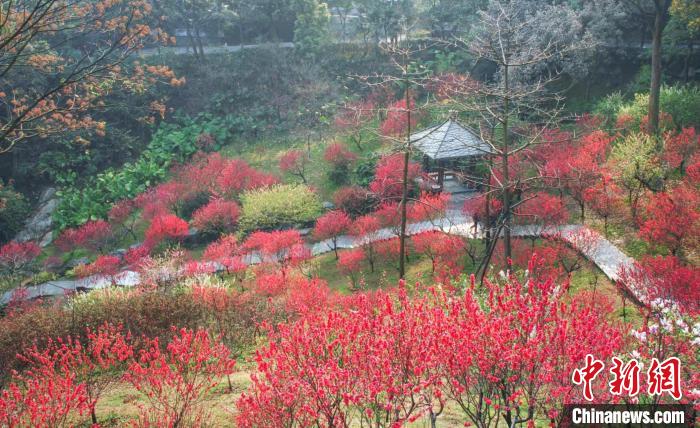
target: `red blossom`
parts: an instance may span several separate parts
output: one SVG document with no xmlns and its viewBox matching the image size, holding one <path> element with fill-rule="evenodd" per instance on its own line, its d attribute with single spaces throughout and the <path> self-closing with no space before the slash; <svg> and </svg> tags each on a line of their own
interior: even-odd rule
<svg viewBox="0 0 700 428">
<path fill-rule="evenodd" d="M 192 217 L 192 222 L 193 226 L 202 231 L 208 231 L 220 233 L 229 232 L 233 231 L 237 223 L 239 217 L 240 211 L 238 204 L 232 201 L 226 201 L 218 198 L 212 200 L 206 205 L 195 211 Z"/>
<path fill-rule="evenodd" d="M 136 205 L 134 201 L 129 199 L 125 199 L 114 203 L 108 214 L 108 220 L 114 224 L 121 224 L 125 222 L 128 217 L 132 214 Z"/>
<path fill-rule="evenodd" d="M 381 227 L 380 221 L 374 216 L 366 215 L 356 219 L 350 227 L 350 234 L 355 239 L 355 243 L 360 245 L 363 249 L 366 259 L 370 265 L 370 268 L 373 273 L 374 269 L 374 265 L 376 258 L 375 242 L 378 237 L 378 233 Z"/>
<path fill-rule="evenodd" d="M 610 218 L 621 212 L 624 205 L 624 192 L 615 182 L 609 173 L 603 173 L 600 180 L 592 187 L 584 191 L 583 196 L 586 202 L 596 214 L 604 219 L 605 229 L 606 236 L 608 223 Z"/>
<path fill-rule="evenodd" d="M 374 210 L 378 202 L 376 197 L 365 189 L 358 186 L 348 186 L 340 189 L 335 193 L 333 199 L 336 206 L 341 210 L 347 213 L 354 218 L 368 213 Z"/>
<path fill-rule="evenodd" d="M 255 232 L 249 236 L 243 244 L 243 247 L 248 251 L 254 251 L 258 253 L 263 263 L 267 263 L 280 265 L 284 269 L 290 266 L 296 266 L 311 257 L 310 251 L 304 246 L 303 241 L 299 232 L 295 230 L 287 230 L 283 231 L 263 232 L 261 231 Z"/>
<path fill-rule="evenodd" d="M 569 220 L 569 213 L 562 198 L 543 192 L 539 192 L 528 196 L 528 199 L 516 208 L 516 221 L 520 223 L 530 225 L 535 228 L 534 234 L 539 235 L 544 232 L 552 233 L 556 230 L 556 226 L 564 224 Z"/>
<path fill-rule="evenodd" d="M 700 233 L 700 196 L 696 190 L 686 185 L 682 184 L 666 192 L 662 192 L 651 195 L 646 205 L 644 217 L 639 232 L 641 237 L 655 245 L 659 244 L 664 245 L 675 255 L 680 254 L 686 244 L 693 246 L 698 245 L 697 238 Z"/>
<path fill-rule="evenodd" d="M 41 248 L 35 243 L 30 241 L 24 242 L 12 241 L 0 247 L 0 272 L 11 275 L 27 272 L 31 267 L 41 252 Z"/>
<path fill-rule="evenodd" d="M 231 358 L 230 351 L 221 343 L 210 337 L 206 330 L 179 329 L 163 351 L 157 338 L 147 341 L 136 362 L 130 365 L 124 379 L 136 389 L 144 394 L 146 404 L 140 404 L 139 423 L 144 425 L 171 426 L 199 426 L 206 423 L 208 414 L 203 404 L 209 392 L 219 384 L 221 377 L 234 373 L 235 360 Z"/>
<path fill-rule="evenodd" d="M 369 187 L 371 191 L 377 194 L 384 199 L 392 199 L 400 198 L 402 194 L 403 173 L 404 165 L 404 155 L 400 153 L 384 156 L 378 161 L 375 172 L 375 177 Z M 420 165 L 414 162 L 409 162 L 408 171 L 408 183 L 409 189 L 413 187 L 413 183 L 416 177 L 420 174 L 421 170 Z"/>
<path fill-rule="evenodd" d="M 384 119 L 380 127 L 382 135 L 396 137 L 406 134 L 408 123 L 406 99 L 402 99 L 395 102 L 388 107 L 385 121 Z M 408 108 L 411 110 L 411 129 L 415 129 L 417 121 L 418 114 L 415 109 L 415 101 L 412 99 Z"/>
<path fill-rule="evenodd" d="M 698 150 L 700 146 L 700 135 L 697 134 L 694 128 L 684 128 L 681 132 L 675 135 L 668 133 L 665 136 L 665 150 L 663 155 L 666 162 L 673 168 L 680 168 L 683 173 L 686 166 L 689 161 Z"/>
<path fill-rule="evenodd" d="M 95 275 L 106 277 L 110 277 L 116 275 L 119 271 L 121 261 L 119 257 L 107 255 L 101 255 L 93 262 L 88 264 L 80 265 L 75 269 L 76 275 L 81 278 L 84 278 Z"/>
<path fill-rule="evenodd" d="M 450 198 L 449 193 L 441 193 L 437 194 L 423 193 L 418 200 L 410 204 L 408 208 L 407 215 L 408 219 L 413 222 L 430 221 L 434 221 L 445 216 L 449 204 Z"/>
<path fill-rule="evenodd" d="M 93 423 L 97 423 L 95 407 L 102 394 L 120 379 L 119 369 L 123 369 L 133 354 L 129 335 L 122 332 L 121 328 L 106 324 L 95 330 L 87 330 L 84 342 L 70 337 L 64 340 L 50 340 L 41 348 L 34 346 L 24 351 L 20 356 L 28 368 L 23 374 L 15 374 L 13 381 L 8 388 L 0 393 L 0 419 L 6 426 L 66 426 L 72 417 L 86 413 L 91 413 Z M 24 384 L 22 389 L 18 388 L 17 381 Z"/>
<path fill-rule="evenodd" d="M 212 193 L 218 196 L 224 197 L 233 198 L 245 191 L 269 186 L 279 183 L 278 179 L 272 175 L 263 173 L 251 167 L 242 160 L 235 159 L 226 161 L 222 169 L 215 177 L 216 182 Z"/>
<path fill-rule="evenodd" d="M 332 165 L 336 166 L 341 165 L 346 166 L 356 161 L 357 159 L 357 155 L 349 150 L 341 143 L 336 142 L 328 146 L 324 152 L 324 160 Z"/>
<path fill-rule="evenodd" d="M 357 274 L 361 269 L 361 265 L 366 256 L 361 248 L 354 248 L 356 249 L 345 250 L 339 253 L 339 256 L 337 265 L 340 272 L 350 277 L 354 287 L 357 285 Z"/>
<path fill-rule="evenodd" d="M 297 176 L 306 184 L 305 172 L 309 162 L 309 159 L 305 152 L 300 150 L 289 150 L 280 158 L 279 167 L 281 171 Z"/>
<path fill-rule="evenodd" d="M 68 229 L 64 230 L 60 236 L 56 240 L 56 246 L 63 251 L 71 251 L 77 248 L 82 248 L 96 252 L 101 252 L 105 250 L 114 238 L 113 232 L 110 224 L 103 220 L 97 220 L 95 221 L 90 221 L 76 228 Z"/>
<path fill-rule="evenodd" d="M 344 211 L 335 210 L 327 213 L 317 219 L 313 232 L 314 239 L 319 240 L 324 240 L 328 239 L 332 241 L 334 253 L 338 259 L 337 242 L 339 236 L 348 232 L 351 222 L 350 218 Z"/>
<path fill-rule="evenodd" d="M 429 258 L 432 264 L 431 271 L 434 272 L 440 269 L 447 269 L 452 275 L 458 272 L 460 253 L 464 248 L 464 243 L 461 238 L 435 231 L 422 233 L 412 236 L 411 239 L 415 252 L 423 255 Z"/>
<path fill-rule="evenodd" d="M 148 228 L 145 233 L 145 241 L 150 246 L 156 245 L 164 240 L 176 240 L 181 239 L 187 236 L 189 232 L 189 228 L 187 222 L 172 214 L 166 214 L 166 215 L 155 217 Z"/>
<path fill-rule="evenodd" d="M 694 266 L 684 265 L 677 257 L 671 256 L 661 257 L 663 256 L 651 257 L 647 256 L 639 262 L 636 262 L 632 268 L 622 270 L 620 277 L 619 284 L 636 294 L 641 293 L 647 295 L 650 302 L 656 298 L 669 299 L 678 303 L 681 308 L 690 313 L 698 314 L 700 310 L 700 269 Z"/>
</svg>

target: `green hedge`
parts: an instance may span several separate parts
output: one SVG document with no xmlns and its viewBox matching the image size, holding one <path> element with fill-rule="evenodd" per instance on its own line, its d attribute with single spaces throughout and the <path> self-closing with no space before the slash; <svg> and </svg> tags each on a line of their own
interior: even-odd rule
<svg viewBox="0 0 700 428">
<path fill-rule="evenodd" d="M 302 227 L 310 225 L 322 212 L 322 206 L 318 197 L 309 187 L 302 185 L 277 185 L 272 187 L 246 192 L 241 196 L 242 210 L 239 226 L 241 232 L 248 233 L 258 229 L 270 230 L 294 227 Z"/>
<path fill-rule="evenodd" d="M 700 126 L 700 89 L 696 86 L 670 86 L 662 88 L 660 98 L 660 111 L 670 114 L 673 119 L 673 124 L 676 128 L 695 127 Z M 639 126 L 642 118 L 646 116 L 648 111 L 649 93 L 636 93 L 634 99 L 626 102 L 621 94 L 617 92 L 609 95 L 601 100 L 597 105 L 595 112 L 607 118 L 610 124 L 614 124 L 618 117 L 622 115 L 630 115 L 634 121 L 634 126 Z"/>
<path fill-rule="evenodd" d="M 53 216 L 58 230 L 82 224 L 90 220 L 105 218 L 113 203 L 120 200 L 134 197 L 151 186 L 164 180 L 171 165 L 177 162 L 184 162 L 199 149 L 196 142 L 198 136 L 204 133 L 213 135 L 217 145 L 224 143 L 234 134 L 233 120 L 229 117 L 217 118 L 202 116 L 194 120 L 189 118 L 185 119 L 179 124 L 161 124 L 147 148 L 136 161 L 127 163 L 119 168 L 111 168 L 85 181 L 83 185 L 68 184 L 58 192 L 61 201 Z M 69 183 L 75 183 L 77 177 L 69 177 Z M 212 149 L 218 149 L 215 145 Z"/>
</svg>

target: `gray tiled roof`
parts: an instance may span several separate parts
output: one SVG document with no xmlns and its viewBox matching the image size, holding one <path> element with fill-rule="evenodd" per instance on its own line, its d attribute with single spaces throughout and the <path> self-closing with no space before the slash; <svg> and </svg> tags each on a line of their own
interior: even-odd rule
<svg viewBox="0 0 700 428">
<path fill-rule="evenodd" d="M 479 156 L 491 153 L 491 147 L 480 139 L 475 133 L 452 119 L 450 119 L 440 125 L 429 128 L 411 135 L 411 142 L 415 148 L 419 150 L 432 159 L 444 159 L 464 157 Z"/>
</svg>

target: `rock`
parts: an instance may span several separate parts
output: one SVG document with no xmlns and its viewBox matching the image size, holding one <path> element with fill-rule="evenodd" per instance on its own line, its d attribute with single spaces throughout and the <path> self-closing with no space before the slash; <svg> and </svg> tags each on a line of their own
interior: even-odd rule
<svg viewBox="0 0 700 428">
<path fill-rule="evenodd" d="M 329 201 L 324 201 L 322 204 L 323 209 L 327 210 L 331 210 L 335 209 L 335 204 Z"/>
<path fill-rule="evenodd" d="M 86 257 L 81 257 L 76 259 L 72 259 L 66 263 L 66 267 L 70 269 L 74 268 L 80 265 L 90 264 L 90 260 Z"/>
<path fill-rule="evenodd" d="M 115 256 L 121 259 L 123 259 L 127 252 L 127 250 L 125 249 L 117 249 L 109 253 L 111 256 Z"/>
<path fill-rule="evenodd" d="M 56 189 L 51 187 L 43 191 L 40 197 L 35 213 L 26 223 L 24 228 L 16 235 L 15 240 L 22 242 L 31 241 L 38 241 L 40 246 L 45 247 L 52 241 L 52 226 L 53 222 L 52 218 L 52 214 L 58 205 L 59 200 L 56 196 Z"/>
</svg>

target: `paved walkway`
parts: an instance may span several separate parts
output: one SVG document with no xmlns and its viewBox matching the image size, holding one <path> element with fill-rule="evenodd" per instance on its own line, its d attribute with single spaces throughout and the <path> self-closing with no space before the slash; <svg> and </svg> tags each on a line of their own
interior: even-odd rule
<svg viewBox="0 0 700 428">
<path fill-rule="evenodd" d="M 524 237 L 555 233 L 597 266 L 613 281 L 618 280 L 618 273 L 622 267 L 630 268 L 634 261 L 602 236 L 580 225 L 565 225 L 552 230 L 523 226 L 519 226 L 513 229 L 513 236 Z M 105 288 L 114 285 L 127 287 L 137 285 L 140 281 L 138 273 L 133 271 L 124 271 L 112 278 L 98 276 L 75 280 L 51 281 L 40 285 L 27 287 L 25 298 L 29 299 L 41 297 L 59 296 L 71 292 Z M 407 228 L 408 236 L 430 231 L 438 231 L 471 238 L 481 238 L 481 230 L 475 231 L 473 220 L 460 212 L 450 209 L 445 217 L 432 221 L 427 221 L 409 224 Z M 332 241 L 326 240 L 310 245 L 311 255 L 316 256 L 333 251 Z M 365 238 L 374 242 L 397 238 L 394 230 L 386 227 Z M 354 248 L 362 244 L 362 240 L 358 240 L 350 236 L 344 235 L 337 239 L 338 248 L 343 249 Z M 12 291 L 8 291 L 0 299 L 0 304 L 7 304 L 12 299 Z M 246 262 L 250 264 L 257 264 L 260 260 L 254 253 L 247 257 Z M 644 301 L 643 296 L 638 292 L 631 290 L 639 300 Z M 583 240 L 579 238 L 582 232 L 593 238 Z"/>
<path fill-rule="evenodd" d="M 264 47 L 270 47 L 290 49 L 294 47 L 294 42 L 281 42 L 279 43 L 269 43 L 241 45 L 203 46 L 204 54 L 220 54 L 224 53 L 237 52 L 243 49 L 248 49 Z M 145 48 L 138 51 L 138 55 L 142 57 L 147 57 L 161 54 L 164 55 L 176 55 L 193 54 L 191 46 L 165 46 L 167 47 L 153 48 Z"/>
</svg>

